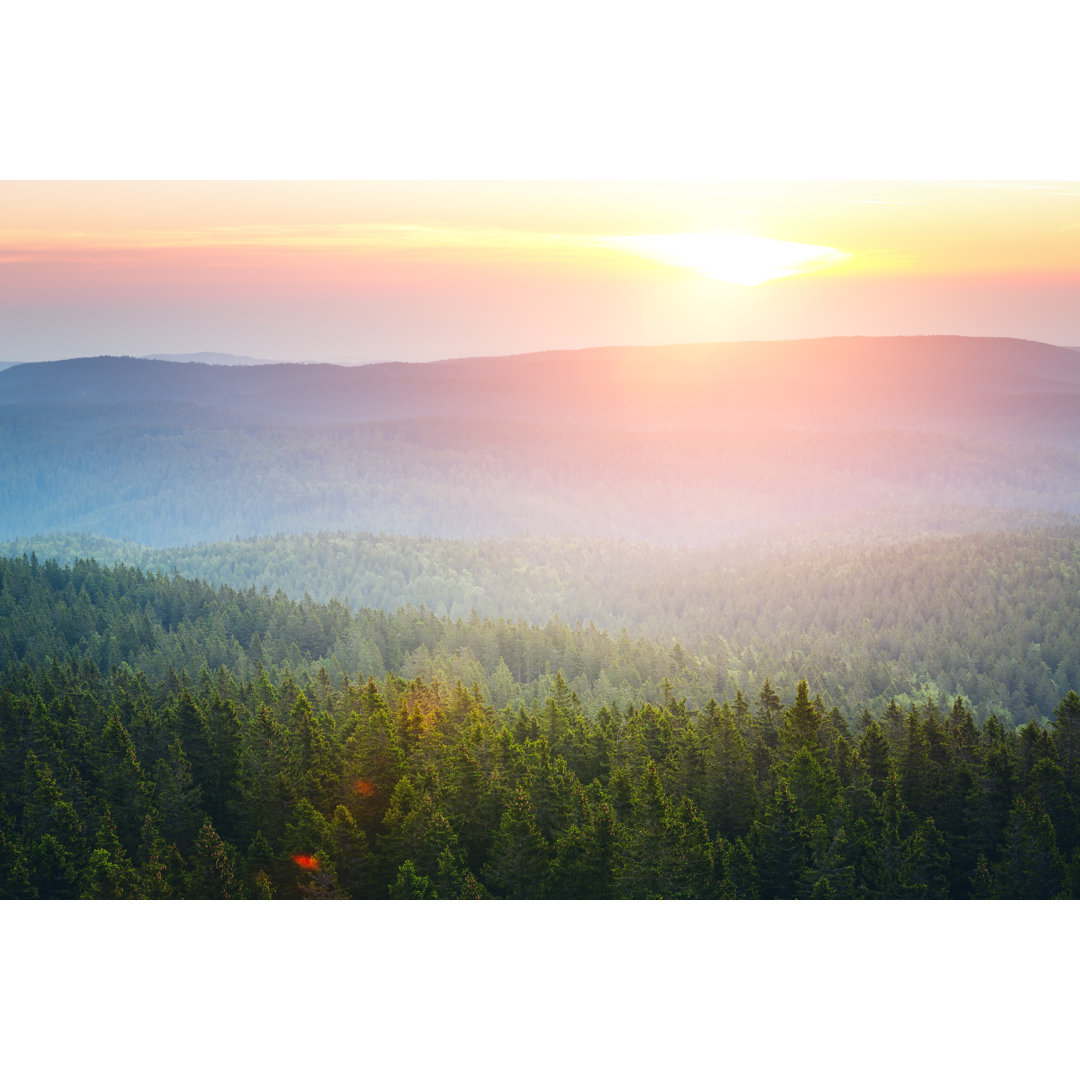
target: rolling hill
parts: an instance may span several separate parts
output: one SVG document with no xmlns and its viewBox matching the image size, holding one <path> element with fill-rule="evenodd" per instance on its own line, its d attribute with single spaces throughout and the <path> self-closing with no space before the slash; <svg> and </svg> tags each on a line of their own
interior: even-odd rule
<svg viewBox="0 0 1080 1080">
<path fill-rule="evenodd" d="M 981 527 L 991 512 L 1080 513 L 1080 356 L 1071 349 L 1011 339 L 914 337 L 608 348 L 444 361 L 429 364 L 228 366 L 121 357 L 94 357 L 14 367 L 0 373 L 0 537 L 79 530 L 163 546 L 243 535 L 335 529 L 456 537 L 576 534 L 705 545 L 770 530 L 871 527 L 875 514 L 906 517 L 915 531 L 926 531 L 945 506 Z"/>
</svg>

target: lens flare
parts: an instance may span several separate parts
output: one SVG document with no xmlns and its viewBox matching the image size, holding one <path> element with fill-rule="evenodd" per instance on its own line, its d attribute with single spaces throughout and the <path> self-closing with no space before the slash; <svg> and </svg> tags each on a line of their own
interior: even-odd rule
<svg viewBox="0 0 1080 1080">
<path fill-rule="evenodd" d="M 307 870 L 316 871 L 320 869 L 321 865 L 319 861 L 314 855 L 306 854 L 294 854 L 291 859 L 301 868 Z"/>
<path fill-rule="evenodd" d="M 365 779 L 357 779 L 353 786 L 353 790 L 359 795 L 366 798 L 374 796 L 377 790 L 377 786 L 373 781 Z"/>
</svg>

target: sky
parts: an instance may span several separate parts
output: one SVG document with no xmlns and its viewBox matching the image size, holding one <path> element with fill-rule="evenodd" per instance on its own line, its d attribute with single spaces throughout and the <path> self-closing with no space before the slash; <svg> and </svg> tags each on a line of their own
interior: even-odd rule
<svg viewBox="0 0 1080 1080">
<path fill-rule="evenodd" d="M 11 12 L 0 89 L 9 102 L 0 170 L 0 361 L 43 360 L 75 355 L 224 352 L 275 360 L 414 361 L 587 346 L 865 334 L 998 334 L 1080 346 L 1080 147 L 1074 137 L 1072 37 L 1060 3 L 1032 0 L 1018 13 L 960 0 L 875 8 L 845 0 L 769 0 L 727 7 L 672 0 L 659 10 L 591 0 L 516 9 L 481 0 L 448 6 L 412 0 L 361 13 L 335 0 L 315 0 L 304 12 L 272 3 L 190 1 L 181 18 L 164 19 L 127 0 L 106 0 L 92 8 L 57 0 Z"/>
<path fill-rule="evenodd" d="M 277 361 L 358 363 L 429 360 L 591 346 L 887 334 L 959 334 L 1020 337 L 1080 346 L 1080 182 L 707 180 L 479 181 L 69 180 L 0 182 L 0 361 L 36 361 L 83 355 L 224 352 Z"/>
</svg>

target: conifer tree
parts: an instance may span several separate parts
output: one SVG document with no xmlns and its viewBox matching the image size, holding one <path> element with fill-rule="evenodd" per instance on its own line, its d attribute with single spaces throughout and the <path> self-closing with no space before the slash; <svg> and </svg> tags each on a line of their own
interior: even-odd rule
<svg viewBox="0 0 1080 1080">
<path fill-rule="evenodd" d="M 345 806 L 338 805 L 335 809 L 328 831 L 330 857 L 337 869 L 338 882 L 345 895 L 355 899 L 376 898 L 374 862 L 366 833 L 355 821 Z"/>
<path fill-rule="evenodd" d="M 913 708 L 905 720 L 905 730 L 898 763 L 899 790 L 904 802 L 917 817 L 924 817 L 932 810 L 933 796 L 931 785 L 931 763 L 923 726 Z"/>
<path fill-rule="evenodd" d="M 497 895 L 511 899 L 539 898 L 542 884 L 548 872 L 549 846 L 540 829 L 526 793 L 521 786 L 517 786 L 504 811 L 497 831 L 492 841 L 489 859 L 483 869 L 483 881 Z"/>
<path fill-rule="evenodd" d="M 1059 848 L 1064 853 L 1072 852 L 1077 845 L 1078 839 L 1077 817 L 1074 803 L 1067 790 L 1063 771 L 1056 761 L 1044 758 L 1036 761 L 1027 778 L 1025 799 L 1039 804 L 1047 813 L 1053 825 Z"/>
<path fill-rule="evenodd" d="M 768 678 L 766 678 L 759 692 L 758 699 L 759 704 L 754 719 L 759 727 L 763 728 L 767 732 L 772 731 L 777 726 L 781 713 L 781 699 L 771 686 Z"/>
<path fill-rule="evenodd" d="M 567 827 L 557 838 L 543 890 L 544 897 L 556 899 L 610 899 L 614 893 L 614 870 L 619 828 L 610 801 L 598 781 L 593 781 L 587 790 L 586 807 L 583 819 Z"/>
<path fill-rule="evenodd" d="M 833 833 L 820 815 L 810 822 L 807 830 L 809 858 L 798 887 L 799 895 L 815 899 L 851 898 L 855 897 L 854 868 L 846 862 L 847 837 L 842 825 Z"/>
<path fill-rule="evenodd" d="M 236 855 L 216 832 L 209 818 L 205 818 L 195 843 L 191 861 L 190 880 L 190 896 L 199 899 L 232 900 L 243 898 L 242 886 L 236 872 Z"/>
<path fill-rule="evenodd" d="M 1044 810 L 1036 803 L 1029 804 L 1022 796 L 1018 796 L 1009 817 L 998 861 L 993 865 L 993 888 L 995 897 L 1001 899 L 1051 899 L 1059 894 L 1065 882 L 1065 869 L 1057 844 L 1052 822 Z"/>
<path fill-rule="evenodd" d="M 824 719 L 819 709 L 810 701 L 806 679 L 799 681 L 794 704 L 785 712 L 782 739 L 792 751 L 818 749 L 818 733 Z"/>
<path fill-rule="evenodd" d="M 665 894 L 668 899 L 705 899 L 711 896 L 714 867 L 714 848 L 704 819 L 688 796 L 684 795 L 677 806 L 672 808 L 668 818 L 669 852 L 667 856 L 670 866 Z"/>
<path fill-rule="evenodd" d="M 906 841 L 905 860 L 911 885 L 918 889 L 922 898 L 932 900 L 947 899 L 950 895 L 949 860 L 948 849 L 945 838 L 937 828 L 932 818 L 926 818 Z"/>
<path fill-rule="evenodd" d="M 428 876 L 418 874 L 415 866 L 411 860 L 405 860 L 398 869 L 396 878 L 389 888 L 389 895 L 391 899 L 402 900 L 434 900 L 439 898 L 438 893 Z"/>
<path fill-rule="evenodd" d="M 175 845 L 182 853 L 190 854 L 204 811 L 201 791 L 196 785 L 191 767 L 179 738 L 175 738 L 166 751 L 166 757 L 155 762 L 154 773 L 155 799 L 158 810 L 157 824 L 165 841 Z"/>
<path fill-rule="evenodd" d="M 870 790 L 879 797 L 885 789 L 892 769 L 889 742 L 881 728 L 876 722 L 872 721 L 859 744 L 859 755 L 869 781 Z"/>
<path fill-rule="evenodd" d="M 798 884 L 806 872 L 809 853 L 807 832 L 801 822 L 799 809 L 785 779 L 780 778 L 763 820 L 754 824 L 753 839 L 754 856 L 760 883 L 761 899 L 795 899 L 798 892 Z"/>
<path fill-rule="evenodd" d="M 1053 737 L 1059 760 L 1064 773 L 1066 785 L 1071 794 L 1075 794 L 1080 784 L 1080 695 L 1071 689 L 1054 709 Z"/>
<path fill-rule="evenodd" d="M 645 899 L 664 899 L 677 885 L 671 880 L 671 852 L 670 805 L 662 786 L 656 765 L 650 758 L 646 763 L 641 784 L 634 794 L 631 818 L 620 831 L 615 870 L 616 895 L 622 898 Z"/>
<path fill-rule="evenodd" d="M 124 900 L 137 898 L 139 894 L 136 872 L 121 844 L 111 813 L 106 809 L 101 821 L 83 878 L 81 898 L 86 899 Z"/>
<path fill-rule="evenodd" d="M 326 805 L 336 794 L 330 747 L 319 718 L 314 712 L 306 695 L 300 690 L 290 710 L 291 768 L 292 780 L 299 795 L 307 798 L 315 805 Z"/>
<path fill-rule="evenodd" d="M 788 788 L 799 809 L 800 820 L 806 827 L 816 817 L 821 817 L 828 825 L 838 817 L 839 780 L 830 763 L 815 754 L 807 747 L 801 747 L 783 772 Z"/>
</svg>

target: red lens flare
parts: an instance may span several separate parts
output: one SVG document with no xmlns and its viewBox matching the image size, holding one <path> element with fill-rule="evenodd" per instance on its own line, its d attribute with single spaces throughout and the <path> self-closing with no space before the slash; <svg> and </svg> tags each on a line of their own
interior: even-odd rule
<svg viewBox="0 0 1080 1080">
<path fill-rule="evenodd" d="M 294 854 L 291 859 L 301 868 L 314 871 L 320 869 L 320 864 L 318 860 L 315 856 L 307 854 Z"/>
<path fill-rule="evenodd" d="M 377 785 L 373 781 L 361 779 L 355 782 L 353 786 L 354 791 L 359 795 L 366 798 L 375 795 L 377 789 Z"/>
</svg>

